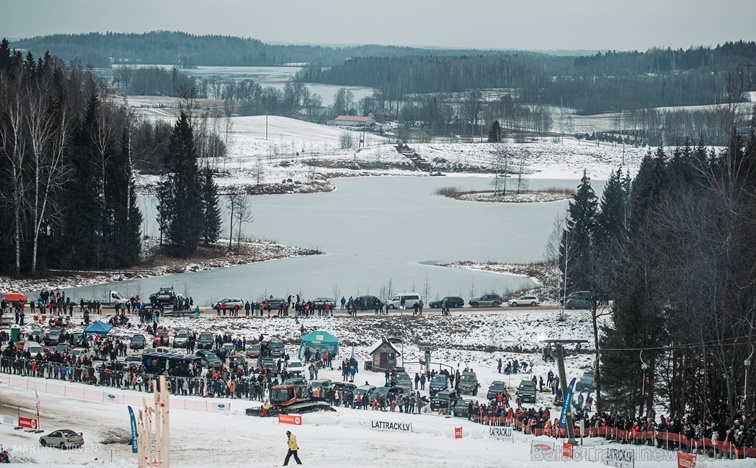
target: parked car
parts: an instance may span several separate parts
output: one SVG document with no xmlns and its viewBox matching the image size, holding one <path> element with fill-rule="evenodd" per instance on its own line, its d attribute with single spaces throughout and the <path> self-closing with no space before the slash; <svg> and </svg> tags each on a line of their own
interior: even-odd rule
<svg viewBox="0 0 756 468">
<path fill-rule="evenodd" d="M 532 403 L 536 403 L 536 387 L 534 383 L 530 380 L 522 380 L 518 387 L 517 393 L 522 403 L 526 403 L 527 402 Z"/>
<path fill-rule="evenodd" d="M 283 298 L 276 298 L 272 297 L 267 299 L 266 298 L 268 305 L 269 306 L 271 310 L 278 310 L 281 306 L 283 304 L 287 301 Z"/>
<path fill-rule="evenodd" d="M 174 336 L 173 341 L 173 346 L 176 348 L 185 348 L 188 346 L 190 334 L 189 335 L 189 330 L 185 329 L 179 329 Z"/>
<path fill-rule="evenodd" d="M 410 393 L 403 387 L 398 386 L 392 387 L 387 387 L 377 387 L 370 395 L 371 400 L 378 398 L 383 397 L 387 403 L 396 400 L 399 404 L 399 399 L 406 393 Z"/>
<path fill-rule="evenodd" d="M 259 344 L 249 344 L 246 351 L 246 356 L 249 358 L 254 359 L 259 358 L 261 354 L 261 345 Z"/>
<path fill-rule="evenodd" d="M 38 342 L 34 341 L 25 341 L 23 351 L 25 352 L 29 352 L 32 357 L 36 356 L 38 354 L 44 354 L 44 350 L 42 346 Z"/>
<path fill-rule="evenodd" d="M 445 374 L 436 374 L 431 380 L 429 384 L 429 392 L 431 397 L 435 395 L 438 392 L 447 389 L 449 384 L 448 379 Z"/>
<path fill-rule="evenodd" d="M 586 371 L 583 375 L 575 384 L 575 390 L 579 392 L 588 391 L 593 391 L 595 388 L 593 384 L 594 380 L 594 375 L 592 371 Z"/>
<path fill-rule="evenodd" d="M 461 399 L 459 400 L 455 400 L 455 404 L 452 409 L 452 415 L 455 417 L 467 418 L 469 413 L 470 405 L 472 401 L 471 399 Z"/>
<path fill-rule="evenodd" d="M 489 400 L 495 399 L 499 393 L 506 395 L 507 393 L 507 387 L 505 382 L 501 381 L 494 381 L 489 387 L 487 392 L 486 397 Z"/>
<path fill-rule="evenodd" d="M 276 358 L 283 357 L 285 353 L 285 349 L 284 346 L 283 341 L 279 340 L 272 340 L 270 343 L 270 356 Z"/>
<path fill-rule="evenodd" d="M 214 347 L 215 339 L 213 333 L 209 332 L 202 332 L 198 335 L 196 347 L 199 350 L 208 349 L 206 350 L 210 350 Z"/>
<path fill-rule="evenodd" d="M 42 330 L 38 328 L 35 328 L 31 330 L 30 335 L 30 341 L 34 341 L 38 343 L 42 343 L 43 334 Z"/>
<path fill-rule="evenodd" d="M 57 447 L 63 449 L 83 446 L 84 442 L 83 434 L 69 429 L 58 429 L 60 430 L 55 430 L 46 435 L 41 436 L 39 440 L 42 446 L 46 446 Z"/>
<path fill-rule="evenodd" d="M 328 297 L 317 297 L 311 301 L 313 306 L 317 309 L 318 308 L 324 308 L 326 304 L 329 305 L 329 306 L 332 311 L 335 307 L 336 303 L 332 298 Z"/>
<path fill-rule="evenodd" d="M 256 368 L 257 372 L 261 372 L 263 369 L 267 369 L 270 373 L 274 374 L 278 374 L 278 368 L 274 359 L 269 357 L 260 357 L 257 362 L 257 366 Z"/>
<path fill-rule="evenodd" d="M 321 394 L 320 398 L 324 400 L 326 397 L 326 392 L 333 388 L 333 382 L 329 379 L 319 379 L 310 381 L 310 387 L 314 396 L 317 388 L 321 388 Z"/>
<path fill-rule="evenodd" d="M 428 304 L 430 308 L 442 308 L 445 301 L 446 303 L 446 307 L 451 308 L 457 308 L 464 307 L 466 301 L 462 298 L 457 296 L 446 296 L 437 301 L 433 301 Z"/>
<path fill-rule="evenodd" d="M 304 374 L 305 368 L 302 362 L 298 360 L 289 360 L 286 365 L 287 372 L 291 375 L 297 375 L 301 376 Z"/>
<path fill-rule="evenodd" d="M 371 393 L 376 389 L 376 387 L 368 384 L 369 385 L 364 385 L 356 387 L 353 392 L 354 393 L 355 401 L 358 394 L 362 396 L 362 398 L 366 398 L 364 397 L 370 398 Z"/>
<path fill-rule="evenodd" d="M 224 298 L 212 304 L 213 309 L 223 308 L 224 302 L 227 310 L 243 310 L 245 304 L 243 300 L 239 298 Z"/>
<path fill-rule="evenodd" d="M 217 355 L 213 352 L 209 350 L 205 349 L 201 349 L 196 352 L 196 356 L 200 357 L 202 365 L 207 368 L 216 367 L 220 367 L 224 364 Z"/>
<path fill-rule="evenodd" d="M 567 296 L 566 299 L 568 301 L 571 299 L 583 299 L 592 302 L 594 298 L 593 291 L 574 291 Z M 560 299 L 560 303 L 562 303 L 564 299 Z"/>
<path fill-rule="evenodd" d="M 442 390 L 437 393 L 431 398 L 430 402 L 430 406 L 431 410 L 435 411 L 439 409 L 447 409 L 445 408 L 453 409 L 459 401 L 461 401 L 459 394 L 456 391 L 449 389 L 445 390 Z"/>
<path fill-rule="evenodd" d="M 165 327 L 158 327 L 155 331 L 154 337 L 153 342 L 154 340 L 154 347 L 165 346 L 169 344 L 170 340 L 169 336 L 168 331 Z"/>
<path fill-rule="evenodd" d="M 473 307 L 498 307 L 503 301 L 502 297 L 497 294 L 486 294 L 472 299 L 468 303 Z"/>
<path fill-rule="evenodd" d="M 480 385 L 477 379 L 475 372 L 471 371 L 465 371 L 461 374 L 458 386 L 460 393 L 469 393 L 476 397 L 478 389 Z"/>
<path fill-rule="evenodd" d="M 53 351 L 55 352 L 62 353 L 67 352 L 71 349 L 71 345 L 68 343 L 59 343 L 53 347 Z"/>
<path fill-rule="evenodd" d="M 516 307 L 521 305 L 525 305 L 536 306 L 540 304 L 538 297 L 534 295 L 524 295 L 517 298 L 508 300 L 509 306 Z"/>
<path fill-rule="evenodd" d="M 135 354 L 131 355 L 117 358 L 117 360 L 126 364 L 126 365 L 131 364 L 140 365 L 142 362 L 142 356 L 139 354 Z"/>
<path fill-rule="evenodd" d="M 92 352 L 86 348 L 80 347 L 79 348 L 75 348 L 71 349 L 68 351 L 70 357 L 71 356 L 73 359 L 77 359 L 86 355 L 91 357 L 92 353 Z"/>
<path fill-rule="evenodd" d="M 589 309 L 593 306 L 593 301 L 589 299 L 582 298 L 576 297 L 578 298 L 570 298 L 566 300 L 565 307 L 567 309 Z"/>
<path fill-rule="evenodd" d="M 403 302 L 405 309 L 412 309 L 415 304 L 419 304 L 422 300 L 422 296 L 420 293 L 412 292 L 406 292 L 397 294 L 391 299 L 387 301 L 387 309 L 397 309 L 401 307 Z"/>
<path fill-rule="evenodd" d="M 353 393 L 354 393 L 357 388 L 357 387 L 354 383 L 338 381 L 333 383 L 333 385 L 334 389 L 344 391 L 349 391 Z"/>
<path fill-rule="evenodd" d="M 383 303 L 380 299 L 375 296 L 359 296 L 354 299 L 354 304 L 356 308 L 363 311 L 366 310 L 373 310 L 382 307 Z"/>
<path fill-rule="evenodd" d="M 407 392 L 412 391 L 413 387 L 413 383 L 411 377 L 407 373 L 403 371 L 396 372 L 396 385 L 405 388 Z"/>
<path fill-rule="evenodd" d="M 60 340 L 61 332 L 61 328 L 52 328 L 47 331 L 44 335 L 43 341 L 45 345 L 49 346 L 53 346 L 58 344 Z"/>
</svg>

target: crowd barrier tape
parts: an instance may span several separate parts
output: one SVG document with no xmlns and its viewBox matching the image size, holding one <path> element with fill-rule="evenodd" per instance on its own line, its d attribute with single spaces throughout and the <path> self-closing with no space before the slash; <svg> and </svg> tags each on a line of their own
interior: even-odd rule
<svg viewBox="0 0 756 468">
<path fill-rule="evenodd" d="M 97 402 L 103 402 L 141 407 L 143 403 L 141 398 L 148 397 L 152 394 L 148 392 L 129 394 L 114 393 L 94 387 L 61 384 L 56 381 L 39 380 L 34 378 L 0 374 L 0 386 L 30 390 L 36 390 L 37 392 L 69 398 Z M 231 412 L 231 402 L 218 402 L 192 398 L 184 398 L 171 395 L 171 409 L 176 409 L 203 412 Z"/>
<path fill-rule="evenodd" d="M 629 443 L 642 443 L 651 440 L 668 448 L 672 446 L 684 447 L 690 450 L 699 450 L 731 453 L 736 458 L 756 458 L 756 448 L 746 447 L 738 447 L 734 444 L 709 438 L 694 439 L 686 437 L 682 434 L 669 432 L 649 431 L 628 431 L 617 428 L 604 426 L 600 427 L 585 427 L 586 434 L 590 437 L 608 437 L 625 440 Z M 484 425 L 497 426 L 514 426 L 526 434 L 536 436 L 547 436 L 563 438 L 567 437 L 566 429 L 553 429 L 548 433 L 542 428 L 532 429 L 530 425 L 515 418 L 474 415 L 473 420 Z M 576 425 L 575 430 L 579 430 Z"/>
</svg>

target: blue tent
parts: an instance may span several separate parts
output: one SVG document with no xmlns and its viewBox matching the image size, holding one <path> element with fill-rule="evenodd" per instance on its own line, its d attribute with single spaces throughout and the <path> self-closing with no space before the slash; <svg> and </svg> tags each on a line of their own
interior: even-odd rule
<svg viewBox="0 0 756 468">
<path fill-rule="evenodd" d="M 326 351 L 334 358 L 338 353 L 338 338 L 326 331 L 320 330 L 316 330 L 302 336 L 299 354 L 301 360 L 304 356 L 305 349 L 309 348 L 314 355 L 315 350 Z"/>
<path fill-rule="evenodd" d="M 84 331 L 85 333 L 90 334 L 106 335 L 112 328 L 112 325 L 102 321 L 97 321 L 87 327 Z"/>
</svg>

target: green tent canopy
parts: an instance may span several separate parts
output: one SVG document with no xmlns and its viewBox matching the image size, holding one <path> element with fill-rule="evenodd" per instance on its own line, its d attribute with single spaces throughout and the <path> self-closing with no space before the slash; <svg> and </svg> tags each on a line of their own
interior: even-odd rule
<svg viewBox="0 0 756 468">
<path fill-rule="evenodd" d="M 318 350 L 322 352 L 327 351 L 334 358 L 338 353 L 338 338 L 326 331 L 320 330 L 316 330 L 302 336 L 299 354 L 300 359 L 304 358 L 305 349 L 309 348 L 313 354 Z"/>
</svg>

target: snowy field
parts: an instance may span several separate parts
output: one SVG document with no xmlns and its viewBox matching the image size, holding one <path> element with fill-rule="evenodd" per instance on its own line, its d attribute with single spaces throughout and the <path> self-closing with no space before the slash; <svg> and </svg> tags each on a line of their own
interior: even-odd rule
<svg viewBox="0 0 756 468">
<path fill-rule="evenodd" d="M 489 436 L 488 427 L 459 418 L 448 418 L 435 414 L 408 414 L 338 408 L 336 412 L 304 414 L 301 426 L 279 424 L 276 418 L 247 417 L 244 409 L 261 405 L 254 401 L 171 396 L 171 448 L 172 467 L 211 466 L 280 466 L 286 453 L 286 429 L 294 432 L 298 438 L 300 457 L 307 467 L 547 467 L 556 462 L 531 460 L 530 452 L 532 437 L 515 432 L 513 440 L 499 440 Z M 521 378 L 531 378 L 531 373 L 506 376 L 496 372 L 496 359 L 516 359 L 530 363 L 528 371 L 544 377 L 549 370 L 557 371 L 553 363 L 545 363 L 537 352 L 539 335 L 548 338 L 568 337 L 590 339 L 590 315 L 584 311 L 568 311 L 566 321 L 557 320 L 558 312 L 506 308 L 492 313 L 452 312 L 451 318 L 441 318 L 436 310 L 419 317 L 393 315 L 379 318 L 370 313 L 361 318 L 324 317 L 265 319 L 201 317 L 197 320 L 186 318 L 169 318 L 162 321 L 171 331 L 185 326 L 198 331 L 229 332 L 233 337 L 256 337 L 261 333 L 286 340 L 286 351 L 293 356 L 297 353 L 300 323 L 308 330 L 325 329 L 340 338 L 340 357 L 349 357 L 353 351 L 361 366 L 354 383 L 384 384 L 383 374 L 365 371 L 361 365 L 380 336 L 403 336 L 406 342 L 431 343 L 440 348 L 432 354 L 432 361 L 456 368 L 473 367 L 482 386 L 476 399 L 483 401 L 485 391 L 493 380 L 507 381 L 512 395 Z M 0 443 L 15 461 L 41 466 L 68 464 L 80 466 L 136 467 L 136 456 L 130 453 L 127 403 L 137 408 L 142 395 L 138 392 L 70 383 L 44 379 L 30 379 L 0 374 L 0 416 L 32 416 L 37 388 L 41 405 L 41 427 L 46 430 L 68 428 L 85 433 L 85 446 L 76 450 L 42 449 L 37 435 L 0 425 Z M 635 456 L 654 461 L 636 461 L 636 467 L 675 467 L 674 453 L 643 447 Z M 573 461 L 574 466 L 600 466 L 601 450 L 611 446 L 601 438 L 585 439 L 582 454 L 588 461 Z M 569 353 L 566 359 L 567 379 L 581 376 L 592 364 L 591 354 Z M 413 424 L 411 434 L 371 429 L 372 420 Z M 418 346 L 405 346 L 404 364 L 411 377 L 420 370 Z M 753 460 L 724 462 L 701 459 L 698 466 L 754 467 Z M 549 392 L 539 393 L 535 407 L 548 407 L 556 414 Z M 318 377 L 341 381 L 341 372 L 321 369 Z M 135 331 L 113 330 L 114 335 L 125 339 Z M 104 394 L 115 395 L 117 403 L 104 402 Z M 453 438 L 456 427 L 462 427 L 462 439 Z M 217 411 L 217 403 L 226 404 L 227 411 Z"/>
<path fill-rule="evenodd" d="M 297 434 L 303 464 L 315 467 L 547 467 L 556 462 L 531 460 L 531 437 L 516 432 L 513 440 L 498 440 L 488 436 L 488 428 L 460 418 L 447 418 L 433 414 L 409 415 L 338 408 L 336 412 L 304 415 L 302 426 L 281 425 L 276 419 L 245 416 L 245 408 L 261 404 L 242 400 L 222 400 L 231 410 L 217 413 L 213 399 L 174 396 L 171 417 L 172 466 L 281 466 L 286 452 L 286 429 Z M 301 327 L 326 330 L 340 338 L 340 357 L 355 356 L 361 365 L 354 383 L 383 384 L 383 375 L 361 369 L 372 346 L 382 337 L 400 337 L 405 341 L 404 364 L 411 376 L 420 371 L 418 343 L 437 345 L 431 360 L 454 368 L 472 367 L 477 373 L 483 394 L 493 380 L 506 380 L 512 395 L 522 376 L 506 377 L 496 372 L 496 361 L 517 359 L 529 363 L 529 371 L 542 378 L 557 367 L 540 359 L 538 338 L 580 338 L 592 342 L 590 316 L 585 311 L 568 311 L 566 321 L 558 321 L 558 312 L 504 308 L 494 313 L 452 312 L 451 318 L 441 318 L 436 310 L 421 317 L 403 316 L 346 318 L 260 319 L 202 317 L 198 319 L 167 318 L 162 321 L 171 331 L 181 327 L 254 338 L 261 333 L 285 340 L 288 354 L 296 355 Z M 407 158 L 393 149 L 394 139 L 367 134 L 364 148 L 341 149 L 341 142 L 346 132 L 358 143 L 360 132 L 271 116 L 232 118 L 228 158 L 215 164 L 224 173 L 218 184 L 254 184 L 256 167 L 262 165 L 264 182 L 271 183 L 289 179 L 303 183 L 332 177 L 369 175 L 428 176 L 414 169 Z M 136 467 L 136 456 L 130 453 L 128 411 L 123 403 L 103 403 L 103 392 L 119 395 L 118 400 L 139 406 L 139 393 L 67 383 L 66 397 L 49 379 L 19 380 L 0 373 L 0 416 L 31 415 L 35 402 L 35 387 L 40 392 L 42 429 L 70 428 L 84 433 L 86 442 L 82 450 L 41 449 L 37 435 L 15 430 L 9 424 L 0 424 L 0 445 L 10 451 L 13 460 L 40 466 L 67 464 L 79 466 Z M 529 178 L 554 179 L 578 179 L 585 169 L 593 179 L 604 179 L 621 164 L 634 173 L 647 149 L 582 142 L 566 138 L 561 143 L 546 138 L 527 143 L 510 142 L 502 146 L 524 164 L 523 171 Z M 418 154 L 450 175 L 481 175 L 493 165 L 497 146 L 480 143 L 427 143 L 410 145 Z M 676 467 L 674 453 L 643 448 L 635 467 Z M 175 111 L 169 104 L 130 98 L 131 105 L 143 105 L 141 112 L 154 118 L 175 119 Z M 574 466 L 600 466 L 600 449 L 609 445 L 601 439 L 585 439 L 584 461 L 573 461 Z M 578 377 L 594 363 L 591 353 L 571 354 L 566 358 L 567 378 Z M 394 433 L 370 429 L 372 420 L 412 423 L 412 433 Z M 700 458 L 697 466 L 734 467 L 755 467 L 754 461 L 710 461 Z M 536 407 L 549 407 L 555 413 L 550 393 L 539 393 Z M 318 377 L 341 380 L 340 371 L 323 370 Z M 113 335 L 125 339 L 136 331 L 113 330 Z M 463 439 L 454 439 L 454 427 L 462 427 Z M 466 168 L 456 174 L 453 167 Z"/>
</svg>

